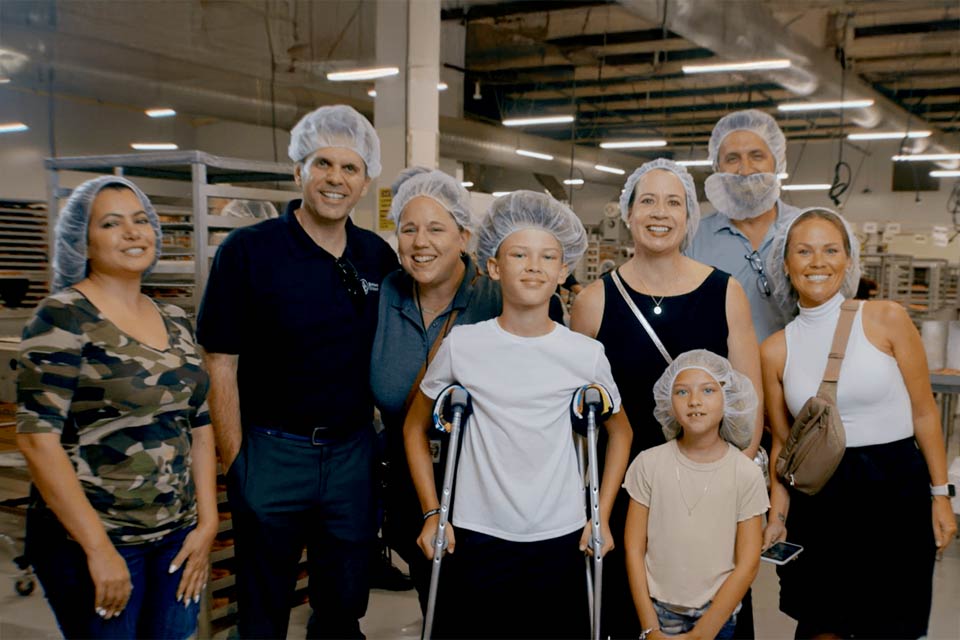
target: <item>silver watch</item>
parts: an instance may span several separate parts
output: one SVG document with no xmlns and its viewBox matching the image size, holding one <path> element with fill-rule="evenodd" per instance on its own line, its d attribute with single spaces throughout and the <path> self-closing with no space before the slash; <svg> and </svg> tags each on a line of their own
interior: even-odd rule
<svg viewBox="0 0 960 640">
<path fill-rule="evenodd" d="M 951 498 L 956 496 L 956 489 L 954 484 L 950 483 L 942 485 L 930 486 L 931 496 L 946 496 Z"/>
</svg>

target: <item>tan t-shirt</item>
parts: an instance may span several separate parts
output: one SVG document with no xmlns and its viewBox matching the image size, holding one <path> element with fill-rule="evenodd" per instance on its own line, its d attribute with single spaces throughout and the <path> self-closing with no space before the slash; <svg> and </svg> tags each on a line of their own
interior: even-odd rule
<svg viewBox="0 0 960 640">
<path fill-rule="evenodd" d="M 720 460 L 709 463 L 696 463 L 681 453 L 675 440 L 640 453 L 627 470 L 624 485 L 632 499 L 649 508 L 645 564 L 650 596 L 659 601 L 680 606 L 700 608 L 710 602 L 734 567 L 735 540 L 738 523 L 766 512 L 770 506 L 761 469 L 732 445 Z"/>
</svg>

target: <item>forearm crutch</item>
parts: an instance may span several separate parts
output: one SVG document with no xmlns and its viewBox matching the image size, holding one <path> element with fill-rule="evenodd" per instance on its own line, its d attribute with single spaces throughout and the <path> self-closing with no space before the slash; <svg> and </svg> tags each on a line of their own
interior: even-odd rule
<svg viewBox="0 0 960 640">
<path fill-rule="evenodd" d="M 592 639 L 598 640 L 600 636 L 602 581 L 602 552 L 603 542 L 600 519 L 599 494 L 599 480 L 597 446 L 597 422 L 609 416 L 612 411 L 612 403 L 606 389 L 596 383 L 577 389 L 572 402 L 573 424 L 574 430 L 586 440 L 588 481 L 588 501 L 592 534 L 591 542 L 593 571 L 591 576 L 590 558 L 586 558 L 588 599 L 592 626 Z M 583 468 L 583 448 L 582 443 L 577 447 L 578 461 L 582 476 Z"/>
<path fill-rule="evenodd" d="M 459 450 L 462 423 L 469 413 L 470 405 L 470 396 L 464 387 L 455 384 L 448 387 L 437 397 L 434 407 L 433 416 L 434 428 L 449 435 L 448 449 L 442 488 L 438 528 L 434 541 L 434 551 L 426 612 L 422 638 L 426 640 L 431 638 L 435 612 L 436 600 L 442 558 L 447 544 L 446 531 Z"/>
</svg>

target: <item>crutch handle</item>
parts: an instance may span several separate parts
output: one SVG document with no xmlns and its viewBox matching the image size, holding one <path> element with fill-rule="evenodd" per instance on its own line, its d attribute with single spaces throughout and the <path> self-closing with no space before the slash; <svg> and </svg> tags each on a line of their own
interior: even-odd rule
<svg viewBox="0 0 960 640">
<path fill-rule="evenodd" d="M 586 436 L 588 425 L 587 417 L 592 409 L 595 420 L 598 424 L 602 422 L 612 414 L 613 403 L 609 393 L 602 385 L 595 383 L 581 387 L 574 393 L 571 405 L 571 417 L 573 429 L 579 434 Z"/>
<path fill-rule="evenodd" d="M 455 414 L 459 414 L 461 422 L 465 421 L 472 409 L 470 396 L 465 388 L 457 384 L 452 384 L 444 389 L 438 396 L 434 404 L 433 417 L 434 430 L 450 434 Z"/>
</svg>

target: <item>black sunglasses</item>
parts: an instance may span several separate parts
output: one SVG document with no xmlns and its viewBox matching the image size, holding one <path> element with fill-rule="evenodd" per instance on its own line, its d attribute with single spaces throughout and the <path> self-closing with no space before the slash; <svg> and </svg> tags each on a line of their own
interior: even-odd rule
<svg viewBox="0 0 960 640">
<path fill-rule="evenodd" d="M 356 305 L 362 304 L 365 298 L 366 292 L 360 277 L 354 265 L 346 258 L 342 256 L 336 259 L 335 264 L 342 283 L 345 287 L 352 302 Z"/>
<path fill-rule="evenodd" d="M 751 266 L 758 273 L 757 286 L 758 290 L 765 296 L 768 297 L 771 295 L 771 291 L 768 280 L 764 272 L 763 261 L 757 250 L 755 250 L 751 253 L 744 256 Z"/>
</svg>

